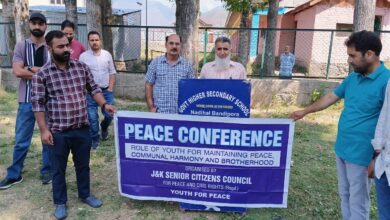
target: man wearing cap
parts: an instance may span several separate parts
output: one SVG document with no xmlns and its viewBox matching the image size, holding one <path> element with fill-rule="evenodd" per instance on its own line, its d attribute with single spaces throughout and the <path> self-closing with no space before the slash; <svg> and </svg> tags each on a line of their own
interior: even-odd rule
<svg viewBox="0 0 390 220">
<path fill-rule="evenodd" d="M 46 20 L 45 16 L 39 13 L 33 13 L 29 20 L 30 38 L 17 43 L 14 50 L 12 69 L 16 77 L 20 78 L 18 99 L 19 105 L 16 119 L 15 136 L 15 144 L 13 154 L 13 162 L 7 169 L 7 175 L 0 183 L 0 189 L 6 189 L 15 184 L 22 182 L 23 178 L 21 175 L 24 161 L 31 143 L 35 122 L 34 114 L 32 110 L 31 97 L 31 79 L 48 60 L 48 49 L 46 45 L 44 35 L 47 28 Z M 51 180 L 49 150 L 47 146 L 43 144 L 42 153 L 42 158 L 41 179 L 43 184 L 49 184 Z"/>
</svg>

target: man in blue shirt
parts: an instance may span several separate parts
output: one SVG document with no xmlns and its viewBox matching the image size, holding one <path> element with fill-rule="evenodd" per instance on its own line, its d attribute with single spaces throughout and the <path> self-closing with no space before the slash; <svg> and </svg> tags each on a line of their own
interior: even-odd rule
<svg viewBox="0 0 390 220">
<path fill-rule="evenodd" d="M 352 220 L 369 219 L 370 208 L 370 201 L 369 197 L 370 185 L 367 168 L 373 158 L 374 150 L 370 142 L 374 136 L 375 128 L 384 99 L 386 87 L 388 81 L 390 77 L 390 72 L 380 61 L 379 56 L 382 49 L 382 45 L 378 35 L 372 32 L 363 31 L 352 34 L 345 43 L 347 47 L 348 59 L 348 63 L 352 66 L 354 70 L 333 92 L 326 95 L 316 102 L 302 110 L 294 112 L 289 117 L 297 121 L 302 118 L 307 114 L 325 109 L 344 97 L 344 109 L 340 117 L 338 128 L 338 132 L 335 146 L 339 193 L 341 200 L 341 209 L 344 220 Z"/>
<path fill-rule="evenodd" d="M 151 112 L 155 112 L 171 114 L 178 113 L 178 82 L 182 79 L 194 78 L 194 75 L 192 65 L 186 60 L 180 56 L 181 40 L 180 36 L 176 34 L 173 34 L 166 37 L 165 47 L 167 51 L 165 55 L 159 57 L 153 60 L 149 66 L 148 70 L 145 77 L 145 93 L 148 110 Z"/>
<path fill-rule="evenodd" d="M 284 54 L 283 52 L 280 56 L 280 67 L 279 76 L 280 78 L 291 79 L 292 77 L 292 71 L 295 64 L 295 56 L 290 51 L 290 46 L 286 46 L 285 49 Z"/>
</svg>

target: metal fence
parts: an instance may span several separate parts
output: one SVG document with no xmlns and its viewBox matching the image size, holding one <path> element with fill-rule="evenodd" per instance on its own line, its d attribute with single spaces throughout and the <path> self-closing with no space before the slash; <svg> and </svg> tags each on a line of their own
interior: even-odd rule
<svg viewBox="0 0 390 220">
<path fill-rule="evenodd" d="M 203 64 L 214 59 L 214 42 L 217 37 L 222 36 L 229 36 L 232 42 L 232 60 L 237 59 L 237 55 L 239 44 L 239 31 L 244 31 L 248 32 L 249 61 L 246 67 L 249 77 L 264 77 L 262 69 L 264 62 L 265 35 L 267 31 L 276 31 L 275 66 L 275 74 L 277 77 L 279 70 L 279 55 L 284 51 L 284 47 L 289 45 L 296 58 L 296 63 L 293 70 L 293 77 L 324 78 L 343 78 L 348 75 L 347 53 L 344 42 L 351 33 L 351 31 L 340 30 L 314 29 L 272 29 L 250 28 L 246 29 L 238 28 L 211 28 L 199 28 L 198 53 L 198 63 L 194 65 L 199 73 Z M 175 27 L 169 27 L 145 26 L 103 25 L 103 31 L 111 30 L 113 34 L 113 57 L 118 71 L 129 73 L 145 73 L 151 60 L 165 53 L 165 37 L 175 32 Z M 7 46 L 6 27 L 11 24 L 0 23 L 0 67 L 11 67 Z M 379 32 L 383 45 L 383 49 L 381 55 L 381 59 L 386 63 L 390 63 L 390 31 Z M 87 32 L 86 25 L 79 25 L 78 34 L 78 40 L 87 46 Z M 52 30 L 61 28 L 59 24 L 48 24 L 48 30 Z"/>
</svg>

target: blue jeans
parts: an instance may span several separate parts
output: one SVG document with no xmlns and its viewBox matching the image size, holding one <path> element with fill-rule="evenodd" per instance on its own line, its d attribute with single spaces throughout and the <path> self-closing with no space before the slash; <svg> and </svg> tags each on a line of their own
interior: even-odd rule
<svg viewBox="0 0 390 220">
<path fill-rule="evenodd" d="M 90 196 L 90 166 L 89 168 L 91 139 L 88 126 L 83 128 L 73 129 L 53 134 L 54 145 L 49 147 L 52 159 L 51 161 L 53 176 L 52 182 L 53 200 L 54 204 L 66 204 L 67 200 L 66 175 L 66 170 L 69 153 L 72 152 L 73 160 L 76 173 L 77 186 L 78 190 L 78 198 L 84 199 Z"/>
<path fill-rule="evenodd" d="M 99 141 L 99 122 L 98 105 L 93 99 L 91 95 L 88 95 L 87 98 L 88 113 L 88 117 L 90 125 L 90 132 L 92 140 L 92 141 L 97 142 Z M 101 128 L 104 130 L 108 129 L 109 126 L 113 118 L 110 114 L 104 111 L 102 111 L 104 118 L 102 122 L 101 123 Z M 108 104 L 112 105 L 114 100 L 113 93 L 111 92 L 106 89 L 102 89 L 102 93 L 105 99 Z"/>
<path fill-rule="evenodd" d="M 17 179 L 21 174 L 23 167 L 24 162 L 31 143 L 35 123 L 35 119 L 34 114 L 32 110 L 32 103 L 19 103 L 19 105 L 16 119 L 15 136 L 15 143 L 13 155 L 13 161 L 11 166 L 7 168 L 7 178 L 12 179 Z M 50 175 L 50 153 L 47 145 L 42 145 L 42 162 L 41 175 Z"/>
<path fill-rule="evenodd" d="M 379 179 L 375 178 L 375 184 L 377 199 L 377 204 L 379 212 L 379 219 L 382 220 L 389 220 L 390 218 L 390 187 L 388 183 L 388 180 L 385 173 L 380 177 L 382 178 Z"/>
<path fill-rule="evenodd" d="M 341 199 L 341 208 L 343 220 L 368 220 L 370 212 L 370 199 L 369 195 L 370 189 L 370 181 L 368 175 L 367 167 L 354 164 L 344 160 L 336 155 L 336 160 L 338 180 L 339 195 Z"/>
</svg>

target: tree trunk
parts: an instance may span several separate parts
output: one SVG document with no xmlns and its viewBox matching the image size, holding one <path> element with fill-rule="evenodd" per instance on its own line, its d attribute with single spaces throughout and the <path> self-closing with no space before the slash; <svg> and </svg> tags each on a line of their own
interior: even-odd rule
<svg viewBox="0 0 390 220">
<path fill-rule="evenodd" d="M 111 25 L 113 24 L 112 7 L 111 0 L 103 0 L 101 6 L 101 11 L 103 11 L 106 13 L 102 14 L 102 24 L 105 25 Z M 104 41 L 104 48 L 108 51 L 113 55 L 113 44 L 112 31 L 111 27 L 104 27 L 102 28 L 103 32 L 102 34 Z"/>
<path fill-rule="evenodd" d="M 263 72 L 265 76 L 271 76 L 275 75 L 274 71 L 275 67 L 275 55 L 276 33 L 278 33 L 274 30 L 267 30 L 266 33 L 265 45 L 265 49 L 264 54 L 265 52 L 264 61 Z M 267 28 L 277 28 L 277 24 L 278 12 L 279 1 L 269 1 L 269 8 L 267 18 Z"/>
<path fill-rule="evenodd" d="M 27 0 L 15 0 L 15 2 L 13 12 L 14 17 L 15 21 L 15 29 L 16 41 L 18 42 L 30 36 L 29 25 L 29 1 Z"/>
<path fill-rule="evenodd" d="M 2 14 L 4 22 L 5 23 L 10 23 L 5 26 L 6 39 L 5 37 L 7 49 L 7 58 L 8 56 L 7 64 L 11 65 L 12 63 L 13 51 L 16 43 L 15 38 L 16 40 L 15 31 L 15 27 L 14 23 L 15 21 L 13 15 L 14 1 L 12 0 L 2 0 L 2 8 L 3 12 Z"/>
<path fill-rule="evenodd" d="M 102 33 L 101 13 L 101 8 L 100 6 L 103 0 L 87 0 L 86 3 L 87 26 L 87 32 L 94 31 L 98 31 L 101 35 Z"/>
<path fill-rule="evenodd" d="M 66 18 L 68 20 L 74 23 L 75 27 L 74 32 L 74 36 L 77 40 L 78 36 L 78 22 L 77 5 L 77 0 L 65 0 Z"/>
<path fill-rule="evenodd" d="M 356 32 L 364 30 L 371 31 L 375 30 L 374 29 L 375 11 L 376 4 L 376 0 L 355 0 L 354 21 L 354 31 Z"/>
<path fill-rule="evenodd" d="M 195 70 L 197 70 L 198 66 L 198 53 L 197 55 L 198 47 L 198 29 L 199 7 L 199 0 L 176 0 L 176 32 L 181 36 L 182 40 L 181 50 L 181 54 L 186 58 L 192 63 Z"/>
<path fill-rule="evenodd" d="M 238 52 L 239 62 L 244 65 L 245 69 L 248 61 L 249 47 L 249 30 L 247 29 L 245 30 L 240 30 L 239 33 L 239 43 Z M 248 23 L 249 13 L 249 9 L 242 12 L 240 22 L 240 28 L 249 28 Z"/>
</svg>

